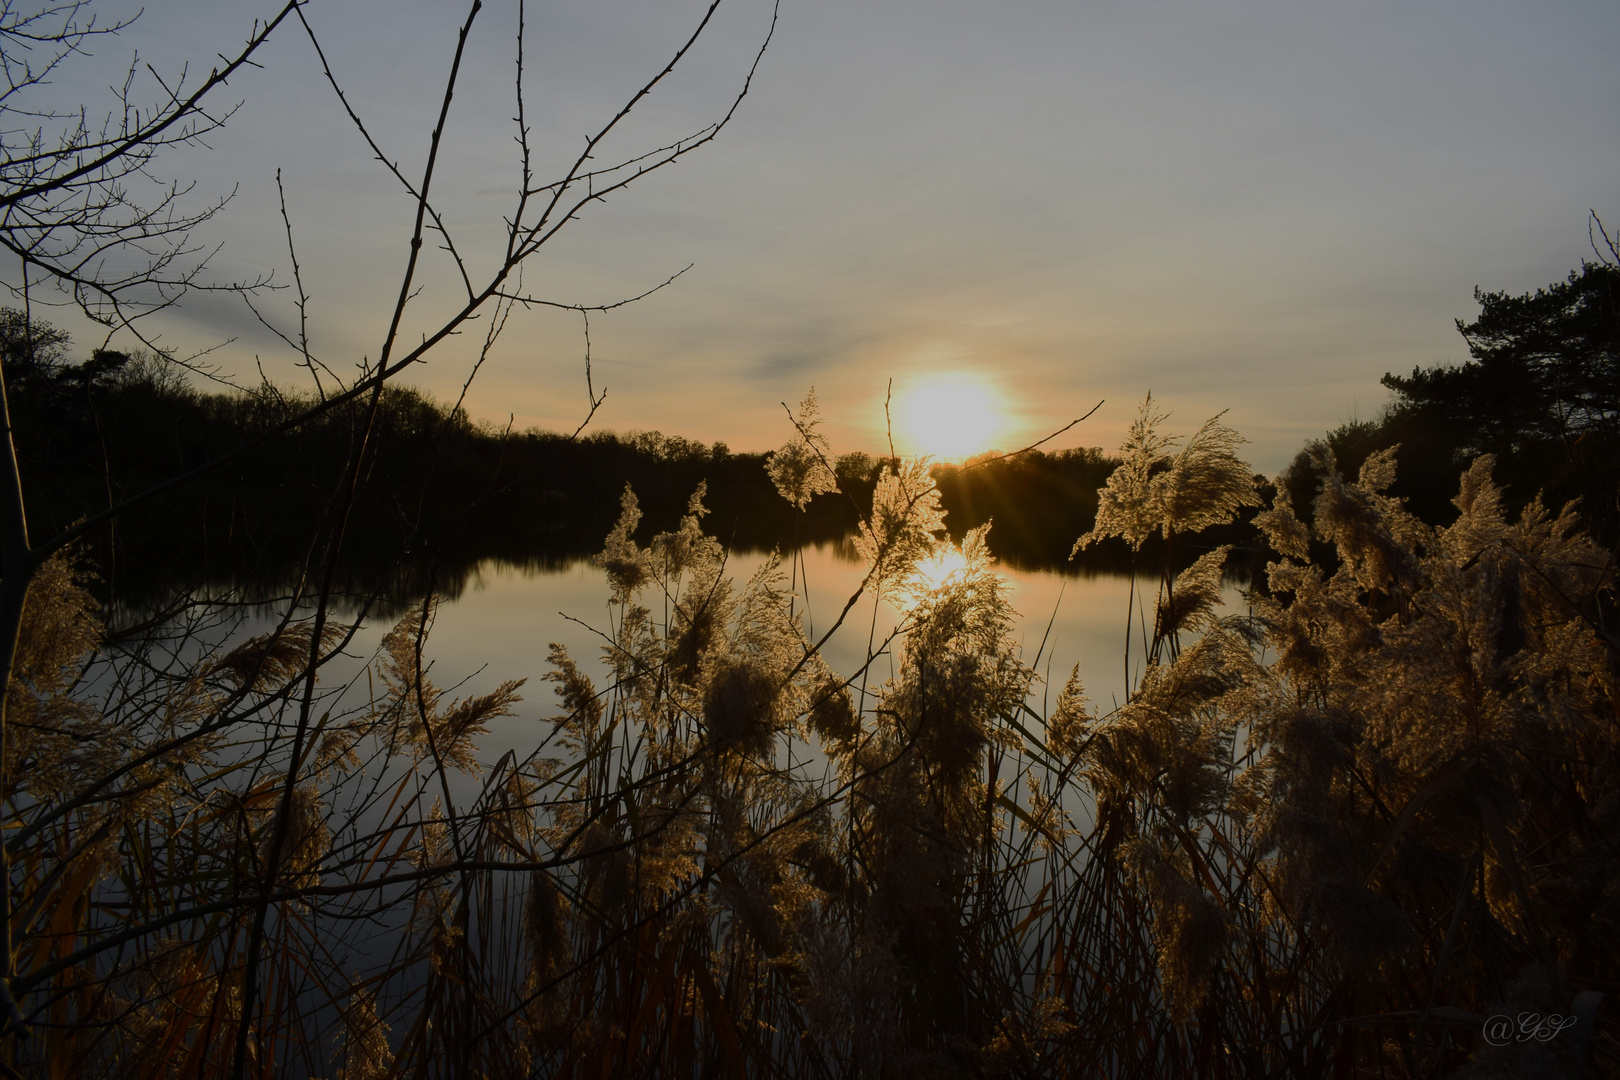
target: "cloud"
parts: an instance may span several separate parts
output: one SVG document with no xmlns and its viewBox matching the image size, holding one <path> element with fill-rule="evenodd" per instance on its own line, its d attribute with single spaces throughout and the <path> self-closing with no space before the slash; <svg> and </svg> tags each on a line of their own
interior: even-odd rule
<svg viewBox="0 0 1620 1080">
<path fill-rule="evenodd" d="M 1586 208 L 1620 214 L 1620 143 L 1591 135 L 1611 128 L 1620 75 L 1606 48 L 1620 30 L 1620 9 L 1565 0 L 1476 5 L 1091 4 L 940 2 L 925 9 L 891 0 L 828 0 L 789 9 L 732 128 L 676 169 L 646 178 L 570 223 L 525 271 L 524 288 L 567 301 L 629 297 L 690 262 L 697 265 L 672 288 L 591 322 L 597 363 L 613 386 L 605 422 L 763 447 L 779 442 L 776 402 L 815 383 L 843 445 L 880 443 L 884 380 L 930 364 L 928 347 L 998 371 L 1034 427 L 1086 409 L 1102 394 L 1130 404 L 1149 388 L 1199 418 L 1234 404 L 1257 432 L 1256 463 L 1286 461 L 1301 430 L 1339 423 L 1350 397 L 1376 409 L 1379 374 L 1461 355 L 1451 320 L 1472 314 L 1473 286 L 1522 292 L 1562 276 L 1586 253 Z M 289 269 L 272 180 L 283 169 L 317 342 L 338 368 L 378 350 L 399 285 L 415 203 L 356 137 L 303 42 L 288 36 L 239 85 L 246 106 L 212 146 L 164 160 L 172 174 L 197 178 L 201 195 L 242 188 L 206 239 L 228 242 L 218 267 L 229 277 Z M 533 8 L 527 109 L 538 176 L 551 176 L 664 60 L 705 5 L 624 3 Z M 357 109 L 407 177 L 422 169 L 460 13 L 426 2 L 360 1 L 311 13 Z M 518 180 L 511 86 L 513 9 L 492 2 L 481 15 L 444 141 L 434 197 L 473 270 L 488 266 Z M 732 3 L 679 73 L 638 107 L 601 160 L 698 129 L 727 105 L 763 32 L 768 5 Z M 583 344 L 573 315 L 523 312 L 470 400 L 476 409 L 574 422 Z M 239 39 L 245 19 L 228 5 L 179 2 L 152 9 L 104 54 L 136 46 L 163 71 Z M 240 337 L 219 359 L 244 371 L 275 350 L 247 313 L 199 300 L 161 328 L 174 343 Z M 404 334 L 417 336 L 458 301 L 458 275 L 430 244 Z M 416 377 L 441 394 L 459 386 L 471 346 L 458 340 Z M 74 100 L 102 101 L 106 77 L 60 86 Z"/>
</svg>

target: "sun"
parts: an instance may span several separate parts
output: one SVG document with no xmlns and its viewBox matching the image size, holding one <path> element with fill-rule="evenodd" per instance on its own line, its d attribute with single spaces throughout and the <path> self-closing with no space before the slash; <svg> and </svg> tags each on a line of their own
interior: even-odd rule
<svg viewBox="0 0 1620 1080">
<path fill-rule="evenodd" d="M 977 372 L 944 372 L 921 377 L 902 388 L 898 395 L 894 420 L 897 438 L 907 452 L 949 461 L 961 461 L 994 448 L 996 441 L 1012 427 L 1005 396 L 992 378 Z"/>
</svg>

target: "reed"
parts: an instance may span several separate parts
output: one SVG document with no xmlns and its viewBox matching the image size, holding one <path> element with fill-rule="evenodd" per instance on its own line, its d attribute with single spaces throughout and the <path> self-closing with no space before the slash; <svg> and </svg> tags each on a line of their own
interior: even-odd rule
<svg viewBox="0 0 1620 1080">
<path fill-rule="evenodd" d="M 1281 484 L 1256 520 L 1276 556 L 1243 615 L 1218 614 L 1223 548 L 1134 595 L 1129 625 L 1149 626 L 1128 701 L 1107 713 L 1090 706 L 1077 668 L 1043 717 L 982 526 L 951 542 L 927 467 L 903 462 L 882 474 L 856 543 L 869 569 L 838 623 L 889 602 L 904 615 L 857 672 L 831 671 L 798 615 L 802 572 L 772 560 L 745 582 L 730 578 L 722 545 L 704 532 L 701 487 L 679 527 L 640 546 L 632 491 L 598 561 L 611 599 L 602 686 L 559 645 L 545 674 L 558 710 L 535 752 L 480 765 L 476 736 L 520 701 L 521 682 L 462 697 L 431 679 L 431 597 L 399 619 L 355 678 L 326 684 L 361 621 L 317 623 L 295 612 L 243 642 L 241 610 L 201 598 L 142 628 L 103 626 L 72 553 L 57 554 L 29 590 L 6 743 L 19 1007 L 29 1032 L 6 1069 L 41 1076 L 207 1077 L 224 1071 L 243 1032 L 250 1075 L 311 1077 L 862 1076 L 1293 1076 L 1580 1075 L 1616 1064 L 1613 1022 L 1598 1008 L 1620 960 L 1615 637 L 1603 627 L 1614 571 L 1568 507 L 1506 517 L 1487 456 L 1461 476 L 1455 525 L 1427 527 L 1389 496 L 1394 456 L 1375 453 L 1351 479 L 1317 446 L 1322 483 L 1305 521 Z M 1168 437 L 1145 404 L 1085 543 L 1111 535 L 1173 546 L 1261 501 L 1236 435 L 1216 418 L 1184 442 Z M 810 399 L 771 474 L 795 507 L 836 484 Z M 1486 1017 L 1525 1012 L 1575 1017 L 1555 1038 L 1495 1046 L 1483 1037 Z M 254 914 L 267 910 L 260 964 L 248 964 Z M 316 721 L 300 733 L 300 695 L 315 681 Z M 283 828 L 274 809 L 286 777 L 297 777 Z"/>
</svg>

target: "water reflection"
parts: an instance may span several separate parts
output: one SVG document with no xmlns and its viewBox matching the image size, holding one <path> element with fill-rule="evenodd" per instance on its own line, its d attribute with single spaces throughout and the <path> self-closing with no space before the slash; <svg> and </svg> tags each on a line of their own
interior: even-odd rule
<svg viewBox="0 0 1620 1080">
<path fill-rule="evenodd" d="M 558 711 L 542 676 L 550 642 L 560 643 L 601 685 L 607 668 L 599 660 L 609 632 L 608 589 L 601 571 L 583 559 L 562 566 L 489 560 L 479 564 L 458 594 L 440 606 L 428 650 L 440 686 L 466 681 L 459 693 L 486 692 L 508 678 L 529 677 L 518 716 L 491 722 L 483 753 L 491 763 L 509 748 L 526 753 L 550 727 L 542 722 Z M 1019 615 L 1016 632 L 1025 659 L 1043 676 L 1031 704 L 1043 716 L 1077 662 L 1090 700 L 1105 711 L 1124 699 L 1126 680 L 1124 660 L 1130 577 L 1116 574 L 1073 575 L 1003 568 L 1010 602 Z M 798 582 L 802 617 L 812 641 L 828 633 L 863 579 L 864 569 L 847 545 L 826 544 L 802 549 L 797 568 L 784 561 L 781 570 Z M 902 615 L 895 607 L 863 595 L 824 645 L 824 655 L 833 670 L 848 675 L 866 661 L 869 641 L 881 645 Z M 745 582 L 771 555 L 733 552 L 725 572 Z M 874 685 L 883 682 L 893 671 L 892 658 L 883 654 L 870 669 Z M 1243 603 L 1239 587 L 1231 583 L 1223 589 L 1225 611 L 1237 611 Z M 1139 663 L 1140 647 L 1133 649 L 1133 663 Z"/>
</svg>

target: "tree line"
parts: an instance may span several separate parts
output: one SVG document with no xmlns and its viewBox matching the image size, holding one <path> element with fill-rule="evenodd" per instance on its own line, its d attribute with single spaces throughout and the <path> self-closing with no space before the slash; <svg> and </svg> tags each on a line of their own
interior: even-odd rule
<svg viewBox="0 0 1620 1080">
<path fill-rule="evenodd" d="M 673 527 L 697 483 L 707 483 L 710 532 L 741 551 L 837 541 L 853 532 L 886 459 L 855 451 L 835 458 L 840 495 L 814 497 L 798 515 L 775 497 L 765 453 L 742 453 L 655 431 L 568 436 L 537 430 L 501 431 L 408 386 L 389 385 L 381 397 L 376 437 L 381 452 L 351 528 L 359 570 L 350 585 L 358 595 L 382 584 L 402 599 L 429 587 L 450 591 L 480 559 L 556 563 L 590 555 L 615 521 L 617 493 L 630 484 L 642 502 L 645 535 Z M 1323 438 L 1341 468 L 1354 471 L 1373 452 L 1394 448 L 1402 470 L 1392 492 L 1429 525 L 1450 523 L 1456 473 L 1480 453 L 1496 455 L 1509 505 L 1516 512 L 1539 494 L 1552 507 L 1576 498 L 1596 538 L 1613 545 L 1620 525 L 1620 268 L 1590 261 L 1564 281 L 1522 296 L 1479 291 L 1479 318 L 1457 325 L 1473 356 L 1469 363 L 1383 377 L 1394 398 L 1376 420 L 1345 423 Z M 316 403 L 310 395 L 265 383 L 249 391 L 200 391 L 157 354 L 100 350 L 75 363 L 68 335 L 15 309 L 0 309 L 0 350 L 19 447 L 28 464 L 22 479 L 34 514 L 54 529 L 239 445 Z M 342 471 L 359 414 L 354 404 L 327 412 L 295 433 L 256 448 L 199 483 L 137 508 L 96 538 L 98 558 L 129 599 L 152 600 L 169 585 L 228 580 L 272 592 L 296 567 L 322 497 Z M 954 537 L 990 521 L 989 548 L 1011 566 L 1048 569 L 1068 566 L 1072 539 L 1093 527 L 1099 489 L 1119 459 L 1084 447 L 932 467 Z M 1303 450 L 1281 477 L 1297 505 L 1308 505 L 1327 465 Z M 1256 532 L 1242 518 L 1209 542 L 1235 545 L 1234 571 L 1257 571 Z M 1114 544 L 1080 556 L 1095 570 L 1126 567 L 1123 548 Z"/>
<path fill-rule="evenodd" d="M 618 494 L 629 484 L 642 502 L 644 537 L 675 527 L 695 486 L 707 484 L 708 530 L 740 551 L 839 541 L 853 533 L 886 459 L 855 451 L 831 461 L 841 492 L 812 500 L 802 514 L 782 504 L 767 473 L 768 453 L 745 453 L 660 432 L 590 432 L 578 437 L 538 430 L 502 431 L 409 386 L 390 385 L 382 392 L 373 438 L 380 452 L 349 526 L 358 569 L 349 586 L 358 595 L 381 585 L 403 599 L 434 587 L 449 589 L 482 558 L 541 563 L 582 558 L 595 552 L 618 516 Z M 200 390 L 157 354 L 100 350 L 75 361 L 67 333 L 14 309 L 0 309 L 0 351 L 30 510 L 39 523 L 56 531 L 164 478 L 225 454 L 316 403 L 311 395 L 265 383 L 249 390 Z M 204 480 L 145 503 L 90 539 L 96 560 L 128 600 L 151 601 L 168 587 L 227 581 L 273 592 L 295 570 L 323 501 L 344 467 L 362 407 L 351 403 L 239 456 Z M 1098 488 L 1117 462 L 1095 449 L 1048 452 L 1036 451 L 976 467 L 937 465 L 934 470 L 956 535 L 993 519 L 992 548 L 1015 565 L 1063 566 L 1074 536 L 1090 528 Z"/>
</svg>

